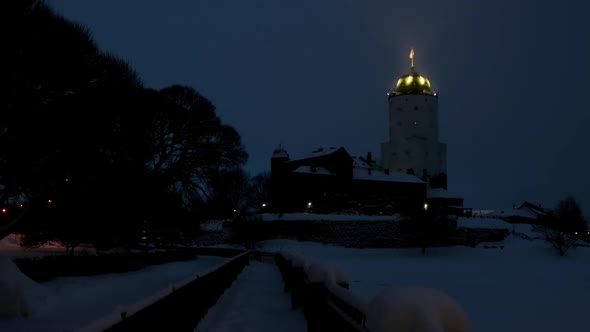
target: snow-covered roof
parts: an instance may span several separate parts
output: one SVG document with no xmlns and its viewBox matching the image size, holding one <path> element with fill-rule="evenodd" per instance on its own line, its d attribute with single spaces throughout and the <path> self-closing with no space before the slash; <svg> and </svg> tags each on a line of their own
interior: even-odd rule
<svg viewBox="0 0 590 332">
<path fill-rule="evenodd" d="M 299 167 L 292 172 L 297 173 L 307 173 L 314 174 L 331 175 L 335 175 L 325 168 L 321 167 L 309 166 L 304 165 Z"/>
<path fill-rule="evenodd" d="M 305 159 L 312 158 L 320 156 L 328 155 L 336 151 L 342 147 L 335 147 L 323 148 L 321 147 L 309 153 L 304 155 L 296 159 Z"/>
<path fill-rule="evenodd" d="M 480 214 L 483 216 L 490 217 L 504 218 L 511 217 L 520 217 L 532 219 L 536 219 L 537 215 L 533 212 L 529 210 L 525 209 L 519 209 L 509 208 L 507 209 L 502 209 L 490 210 L 485 213 Z"/>
<path fill-rule="evenodd" d="M 544 215 L 544 216 L 548 215 L 548 209 L 544 209 L 539 205 L 531 203 L 530 203 L 526 201 L 523 202 L 514 206 L 515 209 L 524 210 L 528 210 L 538 215 Z"/>
<path fill-rule="evenodd" d="M 372 165 L 369 165 L 365 159 L 360 157 L 353 157 L 353 167 L 358 168 L 366 168 L 364 169 L 372 168 Z"/>
<path fill-rule="evenodd" d="M 373 170 L 369 173 L 370 172 L 366 169 L 353 168 L 353 179 L 362 180 L 384 181 L 391 182 L 421 183 L 425 183 L 423 181 L 414 175 L 403 173 L 395 172 L 391 172 L 388 174 L 384 173 L 383 171 Z"/>
<path fill-rule="evenodd" d="M 450 193 L 446 190 L 442 188 L 432 188 L 428 190 L 427 195 L 428 198 L 441 198 L 458 199 L 462 199 L 462 197 Z"/>
</svg>

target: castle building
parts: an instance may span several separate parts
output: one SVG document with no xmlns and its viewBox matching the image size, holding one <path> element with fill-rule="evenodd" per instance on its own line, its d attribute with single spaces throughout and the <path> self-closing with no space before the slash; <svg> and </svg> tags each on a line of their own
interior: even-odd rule
<svg viewBox="0 0 590 332">
<path fill-rule="evenodd" d="M 270 184 L 271 198 L 269 211 L 283 212 L 302 211 L 329 213 L 347 211 L 372 214 L 411 213 L 429 206 L 440 211 L 460 208 L 463 204 L 463 198 L 447 193 L 446 144 L 439 142 L 438 117 L 438 95 L 432 88 L 429 80 L 415 71 L 413 61 L 414 51 L 410 53 L 411 65 L 410 72 L 399 79 L 394 89 L 388 93 L 389 109 L 389 140 L 381 144 L 381 160 L 374 160 L 370 152 L 364 157 L 353 157 L 344 147 L 320 148 L 308 155 L 292 159 L 284 147 L 280 146 L 274 150 L 271 160 Z"/>
<path fill-rule="evenodd" d="M 388 93 L 389 115 L 389 140 L 381 144 L 381 166 L 392 171 L 404 172 L 416 175 L 428 182 L 430 188 L 447 188 L 446 150 L 446 144 L 439 141 L 438 112 L 438 95 L 433 89 L 428 79 L 415 71 L 413 60 L 414 54 L 413 49 L 410 54 L 411 64 L 410 72 L 398 79 L 395 89 Z"/>
<path fill-rule="evenodd" d="M 366 157 L 353 157 L 342 147 L 320 148 L 301 158 L 291 159 L 285 148 L 280 145 L 273 153 L 271 160 L 270 185 L 271 200 L 267 210 L 277 212 L 288 212 L 303 211 L 320 213 L 347 212 L 370 214 L 410 213 L 420 209 L 426 201 L 426 183 L 414 175 L 384 170 L 375 167 L 370 154 Z"/>
</svg>

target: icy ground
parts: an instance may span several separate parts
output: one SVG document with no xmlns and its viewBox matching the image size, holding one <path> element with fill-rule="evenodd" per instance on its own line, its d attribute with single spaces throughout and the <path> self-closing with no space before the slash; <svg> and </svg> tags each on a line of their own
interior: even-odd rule
<svg viewBox="0 0 590 332">
<path fill-rule="evenodd" d="M 274 264 L 257 262 L 253 261 L 242 271 L 238 278 L 222 296 L 195 329 L 196 332 L 259 332 L 274 331 L 289 332 L 306 331 L 307 327 L 305 319 L 301 310 L 291 310 L 290 294 L 283 291 L 284 285 L 278 269 Z"/>
</svg>

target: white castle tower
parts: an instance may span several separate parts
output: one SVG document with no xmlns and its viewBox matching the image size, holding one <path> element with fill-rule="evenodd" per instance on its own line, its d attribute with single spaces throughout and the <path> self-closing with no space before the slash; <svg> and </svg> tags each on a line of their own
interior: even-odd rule
<svg viewBox="0 0 590 332">
<path fill-rule="evenodd" d="M 446 144 L 439 142 L 438 127 L 438 95 L 432 90 L 429 79 L 418 74 L 414 68 L 414 49 L 410 52 L 411 68 L 410 73 L 403 76 L 399 79 L 394 90 L 388 93 L 389 109 L 389 141 L 381 143 L 381 166 L 392 171 L 413 173 L 424 180 L 428 181 L 430 187 L 447 188 L 446 174 Z"/>
</svg>

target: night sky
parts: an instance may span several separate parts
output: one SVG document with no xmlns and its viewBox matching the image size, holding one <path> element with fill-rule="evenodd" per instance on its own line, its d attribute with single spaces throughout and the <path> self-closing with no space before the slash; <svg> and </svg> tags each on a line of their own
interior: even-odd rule
<svg viewBox="0 0 590 332">
<path fill-rule="evenodd" d="M 439 94 L 440 140 L 448 144 L 449 191 L 465 197 L 465 205 L 477 208 L 504 208 L 525 199 L 551 207 L 567 195 L 574 194 L 582 203 L 586 216 L 590 216 L 590 130 L 590 110 L 588 98 L 590 67 L 590 1 L 509 1 L 505 0 L 405 1 L 378 0 L 216 1 L 90 1 L 52 0 L 47 3 L 65 17 L 89 27 L 100 47 L 126 60 L 137 70 L 147 87 L 160 88 L 173 84 L 191 85 L 214 103 L 221 118 L 239 131 L 250 157 L 246 168 L 252 175 L 269 170 L 271 151 L 281 143 L 294 159 L 319 147 L 344 146 L 352 155 L 380 154 L 379 143 L 387 140 L 387 92 L 401 76 L 409 71 L 408 53 L 412 46 L 415 50 L 416 71 L 428 77 Z"/>
</svg>

